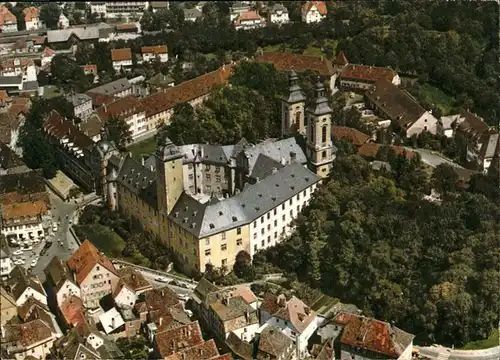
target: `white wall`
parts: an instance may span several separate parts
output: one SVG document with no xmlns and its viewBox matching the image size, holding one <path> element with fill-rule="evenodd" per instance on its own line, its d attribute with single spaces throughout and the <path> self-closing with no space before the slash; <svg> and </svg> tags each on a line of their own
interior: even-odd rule
<svg viewBox="0 0 500 360">
<path fill-rule="evenodd" d="M 42 221 L 41 217 L 38 217 L 37 222 L 33 224 L 23 225 L 16 225 L 12 224 L 11 226 L 5 226 L 1 229 L 1 233 L 7 237 L 14 235 L 16 236 L 16 239 L 28 239 L 30 233 L 36 235 L 43 234 L 43 228 Z"/>
<path fill-rule="evenodd" d="M 127 67 L 132 66 L 132 60 L 123 60 L 121 61 L 113 61 L 113 67 L 115 70 L 116 71 L 121 71 L 119 70 L 123 67 Z"/>
<path fill-rule="evenodd" d="M 42 294 L 37 291 L 36 291 L 30 287 L 28 287 L 16 301 L 16 304 L 18 307 L 23 305 L 28 299 L 28 298 L 32 296 L 37 300 L 41 302 L 46 305 L 47 305 L 47 298 L 45 294 Z"/>
<path fill-rule="evenodd" d="M 302 21 L 307 23 L 307 24 L 320 22 L 324 17 L 324 16 L 320 14 L 316 7 L 317 6 L 312 6 L 308 13 L 302 12 Z"/>
<path fill-rule="evenodd" d="M 277 24 L 285 24 L 289 22 L 289 16 L 287 12 L 278 12 L 276 13 L 272 13 L 270 17 L 270 22 Z"/>
<path fill-rule="evenodd" d="M 438 121 L 432 114 L 425 110 L 425 113 L 407 129 L 407 137 L 410 137 L 415 134 L 418 135 L 424 131 L 428 131 L 430 133 L 435 135 L 437 132 L 437 125 Z"/>
<path fill-rule="evenodd" d="M 82 300 L 85 306 L 92 308 L 97 307 L 100 299 L 107 294 L 111 293 L 118 280 L 118 277 L 99 264 L 96 264 L 81 284 L 81 290 Z"/>
<path fill-rule="evenodd" d="M 116 305 L 120 308 L 130 308 L 134 305 L 136 300 L 136 296 L 134 292 L 127 287 L 123 286 L 118 295 L 114 298 Z"/>
<path fill-rule="evenodd" d="M 0 261 L 0 275 L 1 277 L 8 276 L 12 270 L 13 266 L 10 257 L 5 257 L 7 258 L 1 258 Z"/>
<path fill-rule="evenodd" d="M 66 299 L 73 295 L 78 296 L 80 299 L 81 295 L 80 290 L 78 286 L 72 282 L 68 280 L 67 279 L 56 294 L 56 299 L 58 306 L 61 306 L 65 300 Z"/>
<path fill-rule="evenodd" d="M 249 342 L 254 338 L 255 334 L 259 329 L 260 327 L 258 323 L 250 325 L 249 325 L 245 327 L 231 331 L 233 332 L 242 340 Z M 225 334 L 226 339 L 227 339 L 230 333 L 229 332 Z"/>
<path fill-rule="evenodd" d="M 157 56 L 158 56 L 161 63 L 164 63 L 168 61 L 168 53 L 161 54 L 149 53 L 144 53 L 143 56 L 143 61 L 146 62 L 150 62 L 155 60 Z"/>
</svg>

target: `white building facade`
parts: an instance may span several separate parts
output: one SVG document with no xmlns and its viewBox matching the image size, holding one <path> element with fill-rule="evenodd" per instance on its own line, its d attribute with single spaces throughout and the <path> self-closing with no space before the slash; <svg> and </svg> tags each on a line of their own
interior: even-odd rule
<svg viewBox="0 0 500 360">
<path fill-rule="evenodd" d="M 142 17 L 143 13 L 148 9 L 149 2 L 145 1 L 116 1 L 112 2 L 101 2 L 91 3 L 91 12 L 101 14 L 107 18 L 117 18 L 121 17 L 125 18 L 134 17 L 138 18 Z"/>
<path fill-rule="evenodd" d="M 270 10 L 269 11 L 268 16 L 268 20 L 269 22 L 274 24 L 281 25 L 289 23 L 289 14 L 287 9 L 281 4 L 277 4 Z"/>
<path fill-rule="evenodd" d="M 301 16 L 303 22 L 309 24 L 314 23 L 318 23 L 323 20 L 326 16 L 326 5 L 321 1 L 310 1 L 303 5 Z"/>
</svg>

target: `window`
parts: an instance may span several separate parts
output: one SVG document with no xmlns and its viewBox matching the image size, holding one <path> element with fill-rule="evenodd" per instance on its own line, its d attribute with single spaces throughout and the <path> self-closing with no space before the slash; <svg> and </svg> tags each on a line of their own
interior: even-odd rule
<svg viewBox="0 0 500 360">
<path fill-rule="evenodd" d="M 193 180 L 194 178 L 194 176 L 191 172 L 188 176 L 189 180 Z"/>
<path fill-rule="evenodd" d="M 227 266 L 227 259 L 222 259 L 222 263 L 221 261 L 222 265 L 223 266 Z"/>
<path fill-rule="evenodd" d="M 209 181 L 211 180 L 211 174 L 208 174 L 207 172 L 206 176 L 206 180 Z"/>
<path fill-rule="evenodd" d="M 300 211 L 300 205 L 297 205 L 297 213 L 301 212 Z"/>
<path fill-rule="evenodd" d="M 221 234 L 221 239 L 224 240 L 226 239 L 226 234 L 227 233 L 223 232 Z"/>
<path fill-rule="evenodd" d="M 274 232 L 274 238 L 276 239 L 278 235 L 278 233 L 276 232 Z"/>
<path fill-rule="evenodd" d="M 226 251 L 227 249 L 227 244 L 222 244 L 221 247 L 221 251 Z"/>
<path fill-rule="evenodd" d="M 322 151 L 322 159 L 325 159 L 327 156 L 327 151 Z"/>
<path fill-rule="evenodd" d="M 257 239 L 257 233 L 254 233 L 253 238 L 256 239 Z"/>
<path fill-rule="evenodd" d="M 300 128 L 300 123 L 301 113 L 300 111 L 296 111 L 295 116 L 295 121 L 297 128 Z"/>
<path fill-rule="evenodd" d="M 261 217 L 260 221 L 261 219 L 261 224 L 264 223 L 264 217 Z"/>
<path fill-rule="evenodd" d="M 206 246 L 210 246 L 210 238 L 206 238 L 205 241 Z"/>
<path fill-rule="evenodd" d="M 237 235 L 240 235 L 241 233 L 241 228 L 237 228 Z"/>
<path fill-rule="evenodd" d="M 300 193 L 296 195 L 298 196 L 296 197 L 298 202 L 300 199 Z"/>
<path fill-rule="evenodd" d="M 286 214 L 282 215 L 282 221 L 285 222 L 286 220 L 286 215 L 284 215 Z"/>
<path fill-rule="evenodd" d="M 215 172 L 218 173 L 219 173 L 221 168 L 219 167 L 221 166 L 216 166 L 215 168 Z"/>
<path fill-rule="evenodd" d="M 290 210 L 290 217 L 293 218 L 293 210 Z"/>
<path fill-rule="evenodd" d="M 267 220 L 271 219 L 270 218 L 270 213 L 267 213 Z"/>
<path fill-rule="evenodd" d="M 100 269 L 100 267 L 98 266 L 96 266 L 96 270 L 99 271 Z"/>
<path fill-rule="evenodd" d="M 265 245 L 265 243 L 263 239 L 261 242 L 261 247 L 264 247 Z"/>
<path fill-rule="evenodd" d="M 258 246 L 256 245 L 254 245 L 254 251 L 257 251 L 258 250 Z"/>
<path fill-rule="evenodd" d="M 192 164 L 188 164 L 188 169 L 191 170 L 193 169 L 193 165 Z"/>
<path fill-rule="evenodd" d="M 257 221 L 255 221 L 254 224 L 254 228 L 258 227 L 257 226 Z"/>
<path fill-rule="evenodd" d="M 282 228 L 282 233 L 285 233 L 285 227 Z"/>
<path fill-rule="evenodd" d="M 274 216 L 277 215 L 277 208 L 274 208 L 273 213 Z"/>
<path fill-rule="evenodd" d="M 261 231 L 262 236 L 265 232 L 265 230 L 263 227 L 261 230 Z"/>
<path fill-rule="evenodd" d="M 242 240 L 240 237 L 239 240 L 238 238 L 236 242 L 237 246 L 241 246 L 242 244 Z"/>
<path fill-rule="evenodd" d="M 267 226 L 267 230 L 270 231 L 271 230 L 271 226 L 269 223 Z"/>
<path fill-rule="evenodd" d="M 292 198 L 289 200 L 289 204 L 292 205 L 293 203 L 293 198 Z"/>
<path fill-rule="evenodd" d="M 322 142 L 323 144 L 327 142 L 327 127 L 325 124 L 322 128 Z"/>
<path fill-rule="evenodd" d="M 216 175 L 216 182 L 221 182 L 221 176 L 220 175 Z"/>
<path fill-rule="evenodd" d="M 205 251 L 205 256 L 210 256 L 211 255 L 211 251 L 212 250 L 208 249 L 206 250 Z"/>
<path fill-rule="evenodd" d="M 282 210 L 285 210 L 286 205 L 284 202 L 282 205 Z"/>
<path fill-rule="evenodd" d="M 277 224 L 277 220 L 274 220 L 274 225 L 276 228 Z"/>
<path fill-rule="evenodd" d="M 205 170 L 208 171 L 210 170 L 210 165 L 208 164 L 206 165 L 205 166 Z"/>
<path fill-rule="evenodd" d="M 268 236 L 267 242 L 270 243 L 271 241 L 271 236 Z"/>
</svg>

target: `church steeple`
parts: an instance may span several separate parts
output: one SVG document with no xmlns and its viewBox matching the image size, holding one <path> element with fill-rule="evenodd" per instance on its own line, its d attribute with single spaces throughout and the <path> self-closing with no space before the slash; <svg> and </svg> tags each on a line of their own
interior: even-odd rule
<svg viewBox="0 0 500 360">
<path fill-rule="evenodd" d="M 318 81 L 316 88 L 316 100 L 306 109 L 307 123 L 307 155 L 311 165 L 312 170 L 322 177 L 327 177 L 329 173 L 331 165 L 333 161 L 333 146 L 331 138 L 332 114 L 332 110 L 329 106 L 324 87 L 322 83 Z"/>
<path fill-rule="evenodd" d="M 292 70 L 289 76 L 289 85 L 288 94 L 282 98 L 282 136 L 296 135 L 297 133 L 305 134 L 304 121 L 304 113 L 305 101 L 306 99 L 304 94 L 298 83 L 298 75 Z"/>
</svg>

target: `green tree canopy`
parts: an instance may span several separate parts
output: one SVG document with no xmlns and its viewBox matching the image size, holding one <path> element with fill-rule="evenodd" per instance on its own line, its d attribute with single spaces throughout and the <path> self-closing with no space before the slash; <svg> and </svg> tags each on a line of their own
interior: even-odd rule
<svg viewBox="0 0 500 360">
<path fill-rule="evenodd" d="M 50 2 L 50 3 L 42 5 L 40 9 L 40 20 L 45 23 L 45 26 L 49 29 L 58 29 L 58 21 L 61 14 L 61 10 L 58 4 L 54 2 Z"/>
<path fill-rule="evenodd" d="M 108 138 L 111 141 L 113 141 L 120 151 L 125 151 L 126 145 L 132 142 L 132 132 L 129 126 L 124 119 L 120 117 L 113 116 L 108 118 L 105 122 L 104 126 L 107 132 Z"/>
</svg>

